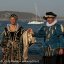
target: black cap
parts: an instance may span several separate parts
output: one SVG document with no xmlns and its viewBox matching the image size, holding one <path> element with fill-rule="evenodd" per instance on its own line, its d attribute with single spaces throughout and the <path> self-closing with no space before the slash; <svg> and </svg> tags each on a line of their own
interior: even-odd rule
<svg viewBox="0 0 64 64">
<path fill-rule="evenodd" d="M 46 19 L 45 20 L 50 17 L 53 18 L 57 17 L 57 15 L 55 13 L 51 12 L 46 12 L 46 15 L 42 17 L 44 18 L 42 19 Z"/>
</svg>

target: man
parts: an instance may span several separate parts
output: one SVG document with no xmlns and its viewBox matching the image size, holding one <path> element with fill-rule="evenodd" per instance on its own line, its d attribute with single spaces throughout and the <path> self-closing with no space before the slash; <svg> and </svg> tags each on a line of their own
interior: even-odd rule
<svg viewBox="0 0 64 64">
<path fill-rule="evenodd" d="M 36 36 L 43 37 L 44 37 L 43 48 L 45 49 L 44 53 L 45 51 L 45 56 L 50 56 L 53 55 L 51 56 L 58 54 L 58 55 L 62 55 L 63 54 L 63 50 L 64 46 L 62 37 L 61 33 L 62 35 L 61 26 L 56 22 L 58 22 L 56 18 L 57 18 L 57 15 L 55 13 L 51 12 L 46 12 L 46 14 L 47 15 L 43 16 L 44 21 L 45 19 L 46 21 L 45 25 L 41 27 L 41 28 Z M 52 51 L 52 52 L 51 53 L 51 51 Z M 54 60 L 55 60 L 55 59 L 54 58 Z"/>
</svg>

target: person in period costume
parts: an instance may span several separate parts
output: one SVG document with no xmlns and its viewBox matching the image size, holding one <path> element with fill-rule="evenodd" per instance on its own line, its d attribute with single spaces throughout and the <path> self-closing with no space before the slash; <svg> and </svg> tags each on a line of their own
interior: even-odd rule
<svg viewBox="0 0 64 64">
<path fill-rule="evenodd" d="M 6 61 L 14 62 L 12 61 L 17 61 L 21 62 L 22 58 L 21 60 L 23 48 L 23 44 L 22 41 L 23 43 L 22 37 L 22 33 L 23 35 L 24 30 L 22 26 L 18 26 L 20 25 L 16 22 L 18 20 L 18 16 L 14 14 L 11 14 L 10 19 L 10 24 L 7 24 L 7 25 L 4 30 L 2 41 L 1 43 L 3 55 L 3 61 L 4 63 L 6 59 Z M 21 38 L 21 39 L 20 40 L 20 38 Z"/>
<path fill-rule="evenodd" d="M 16 14 L 11 14 L 11 16 L 10 16 L 10 24 L 7 24 L 7 26 L 5 28 L 3 33 L 3 37 L 1 42 L 1 46 L 2 46 L 2 52 L 3 52 L 3 62 L 4 62 L 4 64 L 5 64 L 5 61 L 13 62 L 13 61 L 18 61 L 18 62 L 21 62 L 22 61 L 22 56 L 25 62 L 28 59 L 28 47 L 29 47 L 29 43 L 28 42 L 32 41 L 32 43 L 34 43 L 34 38 L 32 38 L 32 34 L 34 33 L 31 31 L 32 33 L 28 32 L 29 31 L 29 29 L 28 30 L 24 30 L 24 28 L 22 26 L 19 26 L 19 24 L 17 23 L 18 17 Z M 29 36 L 29 38 L 28 38 L 29 33 L 31 34 L 31 36 Z M 29 41 L 29 39 L 31 40 Z M 31 38 L 31 39 L 30 39 Z"/>
<path fill-rule="evenodd" d="M 40 34 L 41 30 L 43 31 L 42 34 L 45 38 L 44 37 L 45 43 L 46 44 L 44 45 L 49 46 L 53 49 L 58 49 L 59 47 L 58 53 L 57 51 L 58 54 L 63 54 L 63 50 L 61 53 L 59 52 L 63 49 L 61 48 L 64 48 L 63 43 L 62 36 L 63 38 L 62 34 L 61 25 L 56 22 L 58 22 L 56 18 L 57 16 L 55 13 L 51 12 L 47 12 L 45 16 L 43 16 L 44 20 L 46 20 L 47 21 L 45 26 L 42 26 L 39 32 Z"/>
<path fill-rule="evenodd" d="M 58 55 L 62 55 L 63 53 L 64 43 L 63 42 L 63 38 L 62 34 L 61 25 L 56 22 L 58 22 L 56 18 L 57 16 L 55 13 L 51 12 L 46 12 L 46 14 L 47 15 L 43 16 L 44 21 L 45 19 L 46 21 L 45 25 L 42 26 L 37 35 L 36 33 L 36 36 L 40 37 L 44 37 L 43 47 L 44 49 L 45 55 L 43 56 L 49 56 Z M 55 60 L 55 59 L 54 58 L 54 60 Z"/>
</svg>

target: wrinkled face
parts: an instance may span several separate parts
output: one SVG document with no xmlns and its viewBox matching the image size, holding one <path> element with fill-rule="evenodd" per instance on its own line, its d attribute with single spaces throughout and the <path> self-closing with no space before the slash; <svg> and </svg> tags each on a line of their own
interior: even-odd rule
<svg viewBox="0 0 64 64">
<path fill-rule="evenodd" d="M 55 18 L 49 17 L 48 19 L 47 17 L 47 21 L 50 25 L 53 21 L 54 23 Z"/>
<path fill-rule="evenodd" d="M 10 23 L 13 25 L 17 24 L 16 23 L 16 19 L 13 17 L 10 18 Z"/>
</svg>

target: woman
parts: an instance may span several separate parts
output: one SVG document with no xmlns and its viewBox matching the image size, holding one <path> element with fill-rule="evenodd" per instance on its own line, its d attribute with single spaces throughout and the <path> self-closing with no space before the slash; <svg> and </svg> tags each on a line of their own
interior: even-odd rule
<svg viewBox="0 0 64 64">
<path fill-rule="evenodd" d="M 22 26 L 19 26 L 18 22 L 17 24 L 18 16 L 14 14 L 11 14 L 10 19 L 10 24 L 7 24 L 7 27 L 5 27 L 2 40 L 1 44 L 2 48 L 3 56 L 3 62 L 9 61 L 10 62 L 16 61 L 17 63 L 17 61 L 20 62 L 22 61 L 22 56 L 24 60 L 25 62 L 28 58 L 28 50 L 29 44 L 36 42 L 35 41 L 35 40 L 32 36 L 33 32 L 32 29 L 29 28 L 28 30 L 24 30 Z M 4 64 L 5 64 L 5 63 L 4 62 Z"/>
<path fill-rule="evenodd" d="M 5 27 L 3 37 L 1 44 L 3 53 L 3 60 L 5 63 L 5 60 L 10 62 L 17 61 L 21 62 L 22 53 L 23 49 L 22 36 L 22 35 L 24 31 L 22 27 L 21 28 L 17 22 L 18 18 L 17 15 L 13 14 L 10 16 L 10 24 L 7 24 L 7 27 Z"/>
</svg>

